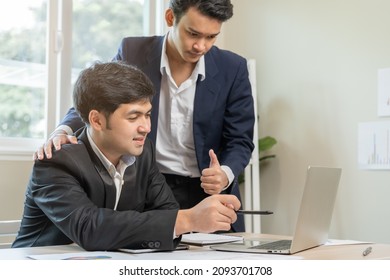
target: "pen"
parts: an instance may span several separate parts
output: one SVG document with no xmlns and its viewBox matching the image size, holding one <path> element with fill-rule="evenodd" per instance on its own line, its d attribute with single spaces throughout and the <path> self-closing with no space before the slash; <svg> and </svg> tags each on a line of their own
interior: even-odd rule
<svg viewBox="0 0 390 280">
<path fill-rule="evenodd" d="M 362 255 L 365 256 L 369 255 L 371 253 L 372 249 L 372 247 L 368 247 L 363 251 Z"/>
<path fill-rule="evenodd" d="M 252 210 L 237 210 L 236 213 L 239 214 L 248 214 L 257 215 L 255 214 L 260 215 L 266 215 L 273 214 L 273 212 L 269 211 Z"/>
</svg>

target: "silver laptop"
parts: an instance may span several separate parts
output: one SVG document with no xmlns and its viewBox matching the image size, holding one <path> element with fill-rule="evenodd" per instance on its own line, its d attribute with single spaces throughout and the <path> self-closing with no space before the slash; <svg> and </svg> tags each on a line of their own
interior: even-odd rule
<svg viewBox="0 0 390 280">
<path fill-rule="evenodd" d="M 211 246 L 212 249 L 216 250 L 233 252 L 264 253 L 291 254 L 324 244 L 328 239 L 328 234 L 338 187 L 341 174 L 341 168 L 319 167 L 309 166 L 307 172 L 305 185 L 295 230 L 295 234 L 291 240 L 243 239 L 245 241 Z"/>
</svg>

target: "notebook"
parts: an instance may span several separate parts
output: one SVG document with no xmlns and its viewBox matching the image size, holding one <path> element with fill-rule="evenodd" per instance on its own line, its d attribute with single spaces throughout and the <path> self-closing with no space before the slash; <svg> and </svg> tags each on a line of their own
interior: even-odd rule
<svg viewBox="0 0 390 280">
<path fill-rule="evenodd" d="M 215 234 L 211 233 L 207 234 L 205 233 L 190 233 L 188 234 L 183 234 L 182 236 L 181 243 L 192 245 L 201 246 L 203 246 L 215 244 L 226 243 L 238 241 L 242 241 L 244 237 L 238 236 L 234 236 L 222 234 Z"/>
<path fill-rule="evenodd" d="M 292 254 L 324 244 L 328 239 L 328 234 L 341 173 L 341 169 L 328 167 L 308 166 L 305 185 L 295 230 L 292 240 L 287 240 L 253 239 L 249 240 L 245 239 L 241 242 L 236 242 L 227 244 L 210 246 L 215 250 L 234 252 L 263 253 Z M 279 248 L 277 245 L 281 245 Z"/>
</svg>

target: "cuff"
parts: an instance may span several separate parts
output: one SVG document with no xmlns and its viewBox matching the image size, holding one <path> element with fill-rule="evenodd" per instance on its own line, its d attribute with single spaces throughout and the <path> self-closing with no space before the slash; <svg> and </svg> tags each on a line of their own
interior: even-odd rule
<svg viewBox="0 0 390 280">
<path fill-rule="evenodd" d="M 226 174 L 228 179 L 228 184 L 225 188 L 224 187 L 222 191 L 226 190 L 231 184 L 234 180 L 235 177 L 231 169 L 229 169 L 231 168 L 225 165 L 222 165 L 221 168 Z"/>
<path fill-rule="evenodd" d="M 73 133 L 73 131 L 69 126 L 65 125 L 61 125 L 57 127 L 52 134 L 57 131 L 60 130 L 61 130 L 65 131 L 67 135 L 72 135 Z"/>
</svg>

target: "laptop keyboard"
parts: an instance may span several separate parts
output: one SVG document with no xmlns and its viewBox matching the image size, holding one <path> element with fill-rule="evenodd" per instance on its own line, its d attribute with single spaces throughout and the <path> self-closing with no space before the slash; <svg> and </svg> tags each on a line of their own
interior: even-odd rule
<svg viewBox="0 0 390 280">
<path fill-rule="evenodd" d="M 271 242 L 254 246 L 252 248 L 258 249 L 277 250 L 286 250 L 290 248 L 292 240 L 279 240 L 277 241 Z"/>
</svg>

